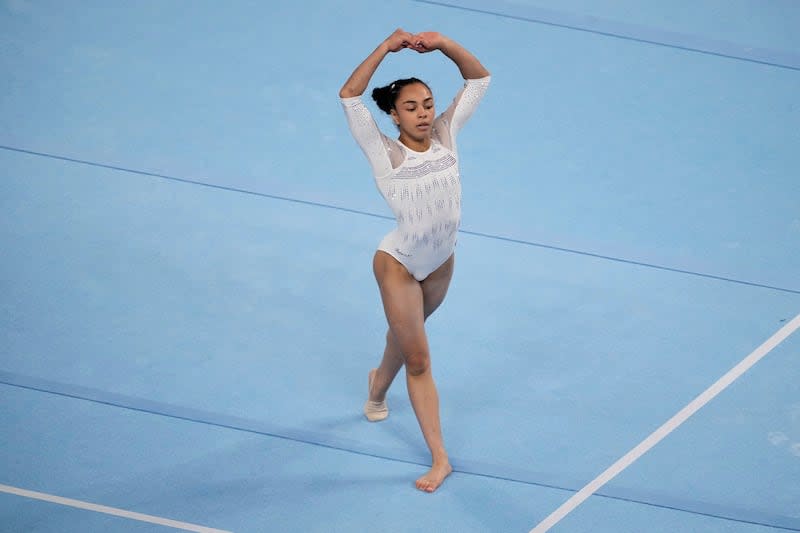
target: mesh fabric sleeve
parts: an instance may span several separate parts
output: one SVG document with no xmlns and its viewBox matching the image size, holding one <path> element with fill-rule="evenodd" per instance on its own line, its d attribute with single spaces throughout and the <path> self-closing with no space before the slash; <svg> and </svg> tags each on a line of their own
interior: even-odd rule
<svg viewBox="0 0 800 533">
<path fill-rule="evenodd" d="M 434 126 L 439 142 L 451 150 L 456 151 L 456 138 L 457 134 L 473 113 L 486 92 L 491 80 L 491 76 L 477 79 L 467 79 L 448 108 L 436 119 Z"/>
<path fill-rule="evenodd" d="M 340 99 L 347 119 L 350 130 L 354 138 L 366 156 L 372 169 L 373 175 L 377 177 L 384 177 L 392 171 L 392 163 L 390 158 L 391 142 L 386 136 L 382 134 L 369 110 L 362 101 L 360 96 Z"/>
</svg>

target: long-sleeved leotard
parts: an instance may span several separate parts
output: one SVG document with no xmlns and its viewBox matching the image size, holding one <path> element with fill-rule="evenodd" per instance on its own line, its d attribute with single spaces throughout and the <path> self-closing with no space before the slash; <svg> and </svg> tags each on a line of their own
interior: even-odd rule
<svg viewBox="0 0 800 533">
<path fill-rule="evenodd" d="M 430 148 L 424 152 L 417 152 L 386 136 L 380 131 L 371 114 L 359 96 L 341 99 L 352 134 L 364 152 L 371 166 L 377 186 L 396 218 L 397 227 L 383 238 L 378 248 L 394 257 L 420 282 L 446 261 L 454 251 L 461 214 L 461 188 L 456 141 L 457 133 L 474 111 L 487 90 L 491 77 L 484 78 L 467 80 L 447 110 L 436 118 L 433 124 Z"/>
</svg>

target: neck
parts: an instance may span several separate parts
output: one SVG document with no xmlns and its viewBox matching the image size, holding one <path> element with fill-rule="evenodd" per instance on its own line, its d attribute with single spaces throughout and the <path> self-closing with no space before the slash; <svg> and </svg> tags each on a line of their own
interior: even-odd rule
<svg viewBox="0 0 800 533">
<path fill-rule="evenodd" d="M 411 149 L 418 152 L 425 152 L 430 148 L 431 144 L 431 139 L 428 137 L 421 139 L 415 139 L 405 135 L 401 133 L 399 139 L 402 144 Z"/>
</svg>

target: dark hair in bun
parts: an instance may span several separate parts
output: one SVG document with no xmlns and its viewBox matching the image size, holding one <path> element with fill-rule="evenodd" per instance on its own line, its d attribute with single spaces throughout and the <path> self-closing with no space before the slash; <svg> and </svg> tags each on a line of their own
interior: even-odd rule
<svg viewBox="0 0 800 533">
<path fill-rule="evenodd" d="M 422 84 L 430 90 L 426 83 L 417 78 L 413 77 L 412 78 L 400 79 L 395 81 L 390 84 L 383 87 L 375 87 L 372 92 L 372 97 L 379 109 L 388 114 L 395 108 L 395 103 L 401 89 L 407 85 L 418 83 Z"/>
</svg>

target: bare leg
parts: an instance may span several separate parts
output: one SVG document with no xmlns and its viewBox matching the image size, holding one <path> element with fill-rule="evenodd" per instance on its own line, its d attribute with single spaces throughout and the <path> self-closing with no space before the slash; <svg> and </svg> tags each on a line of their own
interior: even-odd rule
<svg viewBox="0 0 800 533">
<path fill-rule="evenodd" d="M 404 364 L 404 358 L 399 346 L 390 328 L 386 335 L 386 343 L 382 359 L 378 368 L 370 370 L 370 381 L 372 385 L 369 396 L 369 400 L 379 402 L 384 401 L 386 394 L 397 374 Z M 425 280 L 421 284 L 423 291 L 424 321 L 442 304 L 446 295 L 453 272 L 454 258 L 452 257 Z"/>
<path fill-rule="evenodd" d="M 439 398 L 430 368 L 429 366 L 423 370 L 413 371 L 407 370 L 406 374 L 409 396 L 425 440 L 431 453 L 432 459 L 432 465 L 430 470 L 416 481 L 416 488 L 428 492 L 434 492 L 452 471 L 442 437 L 439 413 Z"/>
<path fill-rule="evenodd" d="M 370 371 L 370 380 L 372 384 L 369 394 L 369 400 L 377 402 L 384 401 L 387 392 L 397 374 L 404 364 L 402 353 L 390 329 L 386 335 L 386 344 L 382 359 L 378 368 Z"/>
<path fill-rule="evenodd" d="M 431 370 L 429 349 L 424 326 L 425 319 L 443 300 L 452 272 L 453 262 L 452 258 L 422 283 L 415 280 L 402 265 L 389 255 L 378 251 L 373 264 L 391 334 L 402 356 L 405 365 L 409 396 L 424 438 L 432 456 L 432 466 L 429 472 L 416 481 L 417 488 L 429 492 L 435 491 L 452 471 L 442 438 L 439 414 L 439 400 Z M 394 349 L 389 341 L 387 348 Z M 426 292 L 429 297 L 426 305 Z"/>
</svg>

